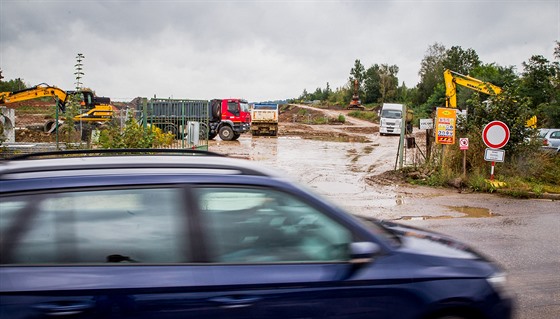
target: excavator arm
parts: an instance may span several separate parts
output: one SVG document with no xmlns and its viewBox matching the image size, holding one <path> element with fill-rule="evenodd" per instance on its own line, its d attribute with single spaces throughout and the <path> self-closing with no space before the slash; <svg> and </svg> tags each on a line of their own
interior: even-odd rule
<svg viewBox="0 0 560 319">
<path fill-rule="evenodd" d="M 479 92 L 491 95 L 497 95 L 503 92 L 501 88 L 488 82 L 484 82 L 475 78 L 468 76 L 449 70 L 444 70 L 444 78 L 446 90 L 446 107 L 457 108 L 457 103 L 456 90 L 457 84 Z"/>
<path fill-rule="evenodd" d="M 96 97 L 91 90 L 85 89 L 79 92 L 75 91 L 65 91 L 59 88 L 42 83 L 36 86 L 23 90 L 12 92 L 0 92 L 0 105 L 10 106 L 10 104 L 23 101 L 45 97 L 54 97 L 57 102 L 57 106 L 62 113 L 65 112 L 67 103 L 70 96 L 76 94 L 81 94 L 82 101 L 81 104 L 88 110 L 73 117 L 75 121 L 88 122 L 107 122 L 113 118 L 113 107 L 110 103 L 110 99 L 105 97 Z"/>
<path fill-rule="evenodd" d="M 502 93 L 502 89 L 499 87 L 488 82 L 485 82 L 472 77 L 461 74 L 447 69 L 444 72 L 444 78 L 446 90 L 446 107 L 457 108 L 456 86 L 460 85 L 476 91 L 490 95 L 498 95 Z M 537 117 L 535 115 L 526 121 L 526 127 L 532 128 L 536 128 L 537 121 Z"/>
<path fill-rule="evenodd" d="M 57 98 L 58 107 L 59 107 L 61 111 L 64 111 L 69 95 L 67 92 L 59 88 L 42 83 L 36 86 L 26 89 L 18 91 L 12 92 L 0 92 L 0 105 L 7 105 L 12 103 L 45 97 L 53 97 Z"/>
</svg>

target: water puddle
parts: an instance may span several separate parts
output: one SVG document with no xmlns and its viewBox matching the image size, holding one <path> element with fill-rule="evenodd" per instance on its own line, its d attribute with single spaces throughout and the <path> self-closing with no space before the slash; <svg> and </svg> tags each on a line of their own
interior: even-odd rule
<svg viewBox="0 0 560 319">
<path fill-rule="evenodd" d="M 466 206 L 446 206 L 449 208 L 465 215 L 460 217 L 465 218 L 484 218 L 491 217 L 500 216 L 499 214 L 493 213 L 488 209 L 487 208 L 483 208 Z"/>
<path fill-rule="evenodd" d="M 417 220 L 440 219 L 465 218 L 486 218 L 500 216 L 499 214 L 493 213 L 488 209 L 484 208 L 465 206 L 445 206 L 454 211 L 461 213 L 463 215 L 457 216 L 446 215 L 432 216 L 404 216 L 397 219 L 399 220 Z"/>
</svg>

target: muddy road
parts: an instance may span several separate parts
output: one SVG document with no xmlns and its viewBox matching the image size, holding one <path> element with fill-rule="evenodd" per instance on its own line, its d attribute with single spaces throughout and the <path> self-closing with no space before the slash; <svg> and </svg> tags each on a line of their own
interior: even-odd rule
<svg viewBox="0 0 560 319">
<path fill-rule="evenodd" d="M 461 193 L 454 189 L 433 188 L 408 185 L 396 182 L 383 173 L 395 169 L 398 141 L 398 136 L 379 136 L 377 125 L 348 118 L 344 125 L 307 125 L 297 121 L 282 121 L 280 128 L 280 136 L 276 138 L 253 137 L 244 135 L 236 142 L 210 141 L 209 150 L 251 160 L 284 172 L 287 177 L 308 187 L 350 213 L 394 220 L 414 226 L 426 228 L 455 237 L 469 244 L 501 265 L 508 272 L 510 290 L 517 300 L 516 319 L 544 318 L 558 318 L 560 313 L 560 202 L 540 199 L 514 199 L 493 194 Z M 327 116 L 335 117 L 348 112 L 343 110 L 329 110 Z"/>
</svg>

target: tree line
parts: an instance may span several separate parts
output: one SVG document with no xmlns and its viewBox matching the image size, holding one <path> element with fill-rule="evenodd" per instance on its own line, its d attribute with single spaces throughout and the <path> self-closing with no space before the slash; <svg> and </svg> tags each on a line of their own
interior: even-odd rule
<svg viewBox="0 0 560 319">
<path fill-rule="evenodd" d="M 473 48 L 465 49 L 459 46 L 446 47 L 438 42 L 429 46 L 421 62 L 419 71 L 420 81 L 415 87 L 407 87 L 404 82 L 399 84 L 398 75 L 399 69 L 398 65 L 374 64 L 366 68 L 358 58 L 353 63 L 347 83 L 342 87 L 332 89 L 327 81 L 325 88 L 317 87 L 313 93 L 305 90 L 295 101 L 320 101 L 324 104 L 346 106 L 352 98 L 354 80 L 358 80 L 359 88 L 358 93 L 364 105 L 375 108 L 384 103 L 403 103 L 415 110 L 416 118 L 429 118 L 435 108 L 445 106 L 445 89 L 443 72 L 447 69 L 499 86 L 507 92 L 518 97 L 529 114 L 538 116 L 538 127 L 560 127 L 560 42 L 557 41 L 553 54 L 555 61 L 550 61 L 541 55 L 534 55 L 522 63 L 522 70 L 518 73 L 514 66 L 502 66 L 496 63 L 484 63 Z M 466 88 L 458 88 L 458 105 L 462 108 L 472 108 L 473 98 L 478 98 L 478 93 Z"/>
</svg>

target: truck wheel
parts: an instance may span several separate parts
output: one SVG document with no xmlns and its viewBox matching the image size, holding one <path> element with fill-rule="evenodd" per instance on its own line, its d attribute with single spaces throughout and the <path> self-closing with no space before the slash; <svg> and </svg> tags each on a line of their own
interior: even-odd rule
<svg viewBox="0 0 560 319">
<path fill-rule="evenodd" d="M 232 128 L 228 126 L 222 126 L 219 130 L 219 135 L 221 139 L 225 141 L 229 141 L 233 140 L 234 136 L 234 132 Z"/>
<path fill-rule="evenodd" d="M 209 138 L 208 128 L 205 123 L 200 123 L 199 128 L 199 140 L 205 140 L 208 136 Z"/>
<path fill-rule="evenodd" d="M 172 133 L 175 138 L 177 138 L 178 131 L 175 125 L 171 124 L 169 124 L 165 126 L 163 131 L 165 132 L 163 133 Z"/>
<path fill-rule="evenodd" d="M 217 135 L 216 133 L 208 133 L 208 138 L 209 140 L 213 140 Z"/>
<path fill-rule="evenodd" d="M 242 134 L 236 133 L 235 132 L 232 140 L 237 140 L 240 136 Z"/>
</svg>

